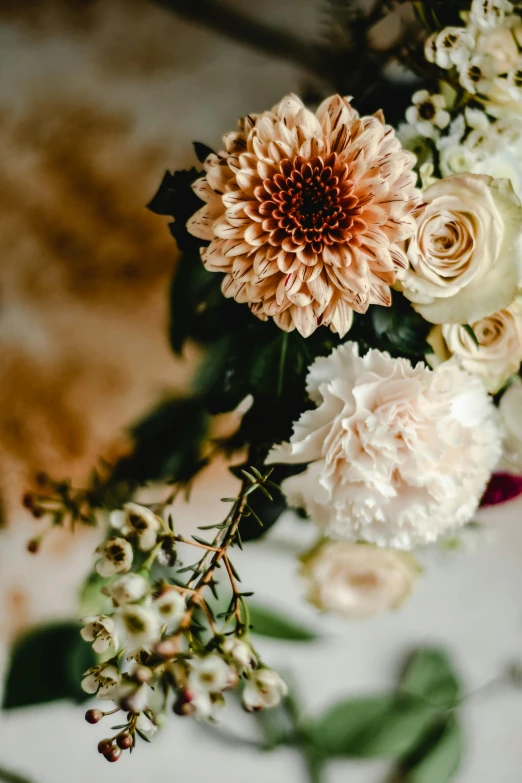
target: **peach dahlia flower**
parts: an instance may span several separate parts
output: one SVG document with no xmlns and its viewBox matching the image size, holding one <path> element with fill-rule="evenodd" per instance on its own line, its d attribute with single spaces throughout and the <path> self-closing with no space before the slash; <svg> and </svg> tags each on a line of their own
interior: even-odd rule
<svg viewBox="0 0 522 783">
<path fill-rule="evenodd" d="M 314 114 L 297 97 L 290 94 L 270 111 L 240 119 L 238 131 L 224 135 L 225 151 L 209 155 L 205 163 L 206 174 L 194 183 L 195 192 L 207 203 L 188 221 L 188 231 L 211 244 L 201 252 L 207 270 L 225 273 L 223 294 L 245 304 L 263 321 L 272 316 L 279 327 L 288 332 L 295 328 L 307 337 L 322 323 L 343 337 L 352 325 L 353 311 L 365 313 L 370 304 L 391 305 L 390 285 L 395 282 L 397 270 L 408 265 L 399 244 L 413 235 L 415 224 L 412 213 L 419 197 L 415 188 L 414 155 L 402 149 L 393 129 L 378 116 L 360 118 L 346 97 L 334 96 L 325 100 Z"/>
</svg>

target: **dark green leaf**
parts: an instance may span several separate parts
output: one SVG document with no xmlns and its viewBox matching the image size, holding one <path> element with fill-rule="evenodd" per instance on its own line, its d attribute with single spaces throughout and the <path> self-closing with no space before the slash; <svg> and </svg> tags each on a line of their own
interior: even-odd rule
<svg viewBox="0 0 522 783">
<path fill-rule="evenodd" d="M 388 758 L 399 758 L 412 750 L 437 719 L 439 714 L 430 706 L 416 699 L 397 698 L 392 696 L 376 696 L 349 700 L 339 703 L 328 711 L 323 717 L 310 727 L 309 735 L 316 746 L 325 756 L 336 756 Z"/>
<path fill-rule="evenodd" d="M 450 719 L 446 724 L 437 742 L 430 749 L 404 777 L 404 783 L 450 783 L 459 769 L 462 753 L 462 731 L 456 720 Z"/>
<path fill-rule="evenodd" d="M 476 346 L 479 347 L 480 345 L 479 341 L 474 331 L 472 326 L 469 324 L 462 324 L 462 327 L 471 338 Z"/>
<path fill-rule="evenodd" d="M 317 634 L 311 629 L 302 624 L 297 622 L 286 615 L 255 603 L 249 603 L 248 606 L 250 618 L 250 622 L 252 626 L 252 632 L 258 635 L 298 642 L 312 641 L 318 638 Z"/>
<path fill-rule="evenodd" d="M 287 507 L 286 498 L 279 488 L 273 488 L 272 500 L 268 499 L 259 489 L 255 489 L 248 497 L 248 506 L 247 513 L 240 522 L 240 531 L 243 541 L 252 541 L 263 537 L 273 526 Z M 277 465 L 270 477 L 275 479 L 275 483 L 279 484 L 285 478 L 303 470 L 305 466 L 295 466 Z M 242 477 L 241 470 L 249 466 L 248 462 L 243 465 L 230 467 L 231 472 L 239 478 Z"/>
<path fill-rule="evenodd" d="M 132 455 L 120 461 L 114 473 L 113 480 L 131 480 L 140 482 L 165 479 L 184 481 L 190 479 L 201 466 L 201 447 L 207 432 L 208 418 L 201 399 L 197 397 L 172 399 L 161 405 L 135 427 L 133 434 L 136 444 L 135 450 Z"/>
<path fill-rule="evenodd" d="M 3 704 L 4 709 L 44 703 L 60 699 L 68 699 L 79 703 L 90 697 L 81 689 L 81 677 L 87 669 L 96 663 L 96 657 L 90 645 L 83 641 L 80 635 L 80 626 L 75 623 L 61 623 L 38 627 L 25 634 L 14 646 L 7 675 Z"/>
<path fill-rule="evenodd" d="M 412 307 L 405 297 L 395 292 L 393 296 L 393 302 L 391 307 L 376 306 L 371 309 L 370 314 L 375 334 L 380 342 L 377 346 L 369 335 L 368 340 L 373 347 L 389 350 L 392 354 L 420 358 L 430 349 L 426 341 L 431 327 Z"/>
<path fill-rule="evenodd" d="M 176 171 L 172 174 L 166 172 L 157 192 L 146 207 L 157 215 L 172 216 L 175 222 L 168 224 L 180 250 L 185 251 L 201 246 L 201 241 L 189 234 L 186 228 L 186 222 L 203 204 L 192 188 L 192 183 L 202 174 L 193 168 L 189 170 Z"/>
<path fill-rule="evenodd" d="M 459 699 L 459 683 L 456 675 L 453 670 L 450 659 L 442 649 L 434 648 L 424 648 L 414 653 L 407 666 L 400 682 L 401 691 L 428 700 L 431 704 L 451 706 Z"/>
<path fill-rule="evenodd" d="M 200 163 L 204 163 L 208 156 L 213 153 L 213 150 L 207 145 L 201 142 L 195 141 L 193 145 L 196 155 Z"/>
</svg>

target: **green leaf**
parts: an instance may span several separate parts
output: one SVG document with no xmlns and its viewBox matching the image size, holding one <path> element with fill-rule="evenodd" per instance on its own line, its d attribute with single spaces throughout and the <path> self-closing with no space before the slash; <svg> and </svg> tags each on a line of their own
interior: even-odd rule
<svg viewBox="0 0 522 783">
<path fill-rule="evenodd" d="M 193 144 L 194 150 L 199 162 L 203 164 L 209 155 L 213 153 L 213 150 L 207 145 L 196 140 Z"/>
<path fill-rule="evenodd" d="M 393 302 L 391 307 L 375 306 L 370 310 L 371 320 L 375 334 L 380 344 L 376 346 L 370 334 L 367 339 L 372 347 L 378 347 L 387 350 L 396 355 L 405 355 L 411 357 L 422 357 L 429 349 L 426 340 L 431 327 L 413 308 L 406 298 L 395 292 L 393 296 Z"/>
<path fill-rule="evenodd" d="M 348 700 L 335 705 L 318 721 L 309 728 L 309 735 L 317 748 L 326 756 L 345 756 L 357 758 L 398 758 L 412 751 L 440 714 L 429 705 L 413 698 L 398 698 L 388 695 Z"/>
<path fill-rule="evenodd" d="M 148 209 L 156 214 L 164 216 L 173 216 L 174 222 L 168 225 L 180 251 L 184 251 L 201 246 L 201 241 L 189 234 L 186 228 L 186 222 L 195 212 L 203 206 L 202 202 L 192 189 L 192 183 L 202 174 L 193 167 L 192 169 L 176 171 L 172 174 L 166 172 L 157 192 L 147 205 Z"/>
<path fill-rule="evenodd" d="M 113 481 L 122 480 L 140 482 L 165 479 L 183 481 L 190 479 L 201 465 L 201 447 L 207 432 L 208 418 L 202 400 L 196 396 L 169 400 L 162 404 L 134 428 L 133 433 L 136 444 L 135 451 L 128 457 L 119 462 L 113 474 Z"/>
<path fill-rule="evenodd" d="M 62 623 L 35 628 L 21 638 L 14 646 L 7 676 L 3 702 L 4 709 L 44 703 L 60 699 L 68 699 L 79 703 L 90 697 L 81 690 L 81 677 L 87 669 L 96 663 L 96 657 L 90 645 L 83 641 L 80 635 L 80 626 L 75 623 Z"/>
<path fill-rule="evenodd" d="M 472 339 L 474 343 L 477 347 L 481 347 L 478 339 L 474 331 L 472 326 L 469 324 L 462 324 L 462 327 Z"/>
<path fill-rule="evenodd" d="M 258 635 L 291 641 L 300 642 L 314 641 L 318 636 L 316 632 L 302 624 L 297 622 L 286 615 L 272 610 L 259 604 L 249 602 L 248 605 L 250 620 L 252 626 L 252 632 Z"/>
<path fill-rule="evenodd" d="M 460 688 L 457 677 L 452 667 L 451 662 L 444 650 L 436 648 L 425 648 L 415 652 L 405 670 L 400 682 L 401 691 L 428 700 L 431 704 L 451 706 L 458 700 Z"/>
<path fill-rule="evenodd" d="M 457 720 L 450 719 L 446 724 L 437 742 L 406 775 L 404 779 L 405 783 L 450 783 L 459 769 L 462 753 L 462 732 Z"/>
</svg>

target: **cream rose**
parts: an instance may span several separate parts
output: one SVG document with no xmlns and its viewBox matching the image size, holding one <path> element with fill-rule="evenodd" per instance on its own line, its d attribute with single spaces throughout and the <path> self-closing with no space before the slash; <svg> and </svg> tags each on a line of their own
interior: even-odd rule
<svg viewBox="0 0 522 783">
<path fill-rule="evenodd" d="M 350 617 L 364 617 L 396 608 L 410 595 L 421 569 L 412 556 L 407 553 L 389 549 L 383 549 L 368 545 L 333 541 L 323 543 L 303 559 L 301 574 L 307 585 L 307 599 L 320 609 Z"/>
<path fill-rule="evenodd" d="M 432 366 L 454 356 L 465 370 L 480 377 L 490 393 L 495 394 L 502 388 L 511 376 L 518 372 L 522 359 L 522 304 L 519 299 L 515 304 L 494 314 L 471 324 L 477 341 L 461 325 L 449 324 L 435 327 L 427 340 L 434 349 L 434 355 L 426 357 Z"/>
<path fill-rule="evenodd" d="M 424 192 L 425 205 L 418 212 L 416 233 L 406 248 L 410 266 L 401 277 L 401 284 L 406 295 L 425 319 L 433 323 L 471 324 L 512 304 L 518 294 L 522 280 L 522 208 L 509 180 L 496 180 L 486 175 L 470 174 L 454 174 L 426 188 Z"/>
<path fill-rule="evenodd" d="M 516 383 L 509 387 L 502 397 L 499 406 L 505 433 L 504 448 L 504 458 L 506 467 L 515 472 L 522 472 L 522 383 Z"/>
</svg>

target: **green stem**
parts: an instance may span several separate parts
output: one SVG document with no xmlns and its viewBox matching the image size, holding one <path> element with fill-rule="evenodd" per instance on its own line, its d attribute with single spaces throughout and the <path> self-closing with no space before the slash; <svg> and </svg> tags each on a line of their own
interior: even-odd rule
<svg viewBox="0 0 522 783">
<path fill-rule="evenodd" d="M 3 781 L 3 783 L 32 783 L 32 781 L 19 775 L 0 766 L 0 781 Z"/>
<path fill-rule="evenodd" d="M 305 760 L 309 783 L 323 783 L 323 767 L 324 769 L 323 761 L 305 747 L 303 747 L 303 753 Z"/>
<path fill-rule="evenodd" d="M 281 397 L 283 386 L 284 372 L 287 352 L 288 340 L 288 333 L 284 332 L 282 336 L 282 343 L 281 348 L 278 379 L 277 396 Z"/>
</svg>

